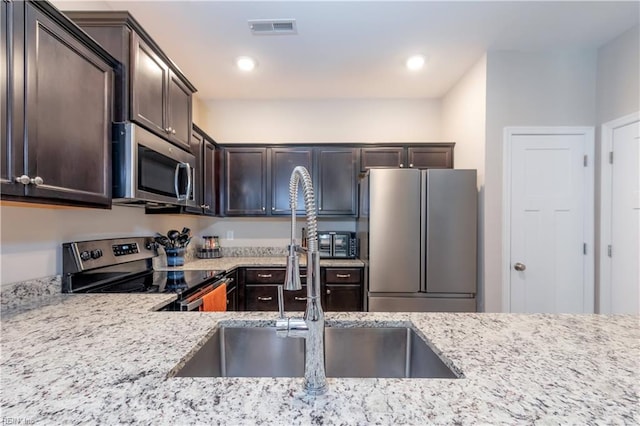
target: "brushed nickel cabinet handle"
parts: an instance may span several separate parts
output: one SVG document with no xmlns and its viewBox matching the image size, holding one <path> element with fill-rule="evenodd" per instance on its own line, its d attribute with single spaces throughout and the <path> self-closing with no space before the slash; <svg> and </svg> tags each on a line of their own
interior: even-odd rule
<svg viewBox="0 0 640 426">
<path fill-rule="evenodd" d="M 258 273 L 257 276 L 261 278 L 271 278 L 272 276 L 272 274 L 262 274 Z"/>
<path fill-rule="evenodd" d="M 30 183 L 36 186 L 43 184 L 43 179 L 39 176 L 34 177 L 36 178 L 30 179 Z"/>
<path fill-rule="evenodd" d="M 259 296 L 256 298 L 260 301 L 266 301 L 264 302 L 271 301 L 273 300 L 273 297 L 269 296 L 270 297 L 263 297 Z"/>
<path fill-rule="evenodd" d="M 305 301 L 308 299 L 305 297 L 294 297 L 294 300 L 299 301 Z"/>
<path fill-rule="evenodd" d="M 331 294 L 331 290 L 327 288 L 326 290 L 326 294 L 329 295 Z"/>
<path fill-rule="evenodd" d="M 31 180 L 29 176 L 25 175 L 21 175 L 21 176 L 15 178 L 15 181 L 24 185 L 27 185 L 31 183 Z"/>
<path fill-rule="evenodd" d="M 351 274 L 336 274 L 336 277 L 339 278 L 350 278 L 351 276 Z"/>
</svg>

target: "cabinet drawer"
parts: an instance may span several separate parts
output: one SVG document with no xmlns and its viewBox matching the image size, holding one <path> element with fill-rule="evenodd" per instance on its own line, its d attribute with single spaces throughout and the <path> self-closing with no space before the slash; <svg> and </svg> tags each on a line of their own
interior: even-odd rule
<svg viewBox="0 0 640 426">
<path fill-rule="evenodd" d="M 285 277 L 285 268 L 248 268 L 246 271 L 246 284 L 283 284 Z"/>
<path fill-rule="evenodd" d="M 325 281 L 327 284 L 332 283 L 340 284 L 349 283 L 357 284 L 361 283 L 362 268 L 327 268 L 326 270 Z"/>
<path fill-rule="evenodd" d="M 278 311 L 277 285 L 249 285 L 245 287 L 245 309 L 248 311 Z M 301 290 L 295 291 L 284 291 L 284 307 L 286 311 L 304 311 L 306 307 L 306 295 L 307 293 L 306 286 L 303 286 Z"/>
<path fill-rule="evenodd" d="M 284 284 L 286 272 L 285 268 L 278 268 L 256 269 L 248 268 L 246 271 L 245 280 L 246 284 Z M 300 277 L 301 283 L 306 283 L 306 268 L 300 268 Z"/>
</svg>

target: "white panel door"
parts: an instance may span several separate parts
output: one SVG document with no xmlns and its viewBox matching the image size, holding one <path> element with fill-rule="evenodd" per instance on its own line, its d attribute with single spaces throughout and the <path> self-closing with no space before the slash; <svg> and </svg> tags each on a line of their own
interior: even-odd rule
<svg viewBox="0 0 640 426">
<path fill-rule="evenodd" d="M 522 312 L 571 313 L 594 312 L 593 278 L 589 271 L 592 263 L 586 253 L 585 244 L 592 239 L 593 219 L 588 209 L 592 209 L 593 168 L 586 166 L 585 156 L 592 148 L 592 134 L 511 134 L 508 141 L 510 154 L 510 252 L 509 287 L 511 312 Z"/>
<path fill-rule="evenodd" d="M 623 313 L 636 314 L 640 313 L 640 165 L 640 122 L 613 129 L 612 149 L 611 192 L 611 278 L 610 313 Z"/>
</svg>

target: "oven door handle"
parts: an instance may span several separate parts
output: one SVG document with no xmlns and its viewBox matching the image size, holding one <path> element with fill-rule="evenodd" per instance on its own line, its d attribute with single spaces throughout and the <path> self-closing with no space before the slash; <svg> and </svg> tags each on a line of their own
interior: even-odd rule
<svg viewBox="0 0 640 426">
<path fill-rule="evenodd" d="M 202 305 L 204 296 L 214 290 L 222 284 L 228 284 L 234 281 L 233 277 L 229 277 L 217 281 L 214 283 L 207 286 L 202 290 L 201 290 L 191 297 L 185 300 L 180 303 L 180 311 L 193 311 L 197 309 Z"/>
</svg>

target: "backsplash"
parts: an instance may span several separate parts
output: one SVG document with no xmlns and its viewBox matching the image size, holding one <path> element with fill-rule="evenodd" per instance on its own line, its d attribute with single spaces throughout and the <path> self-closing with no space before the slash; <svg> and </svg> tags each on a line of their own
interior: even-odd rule
<svg viewBox="0 0 640 426">
<path fill-rule="evenodd" d="M 228 257 L 265 257 L 284 256 L 288 255 L 286 247 L 280 246 L 278 247 L 222 247 L 222 252 L 223 256 Z"/>
</svg>

